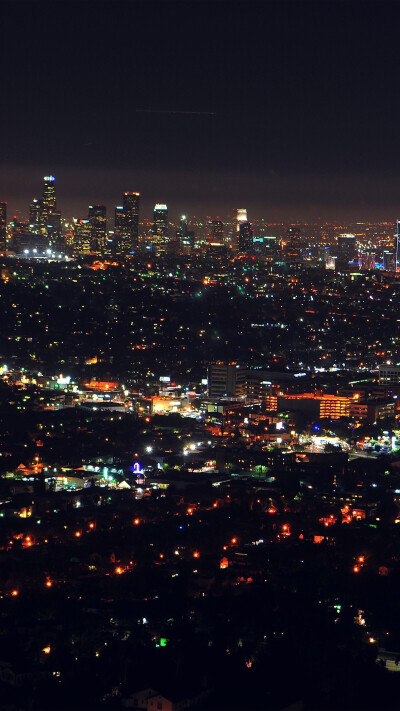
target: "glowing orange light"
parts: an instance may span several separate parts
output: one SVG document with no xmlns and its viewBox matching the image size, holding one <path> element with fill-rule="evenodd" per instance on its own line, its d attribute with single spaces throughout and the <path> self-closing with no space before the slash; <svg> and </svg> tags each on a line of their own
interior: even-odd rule
<svg viewBox="0 0 400 711">
<path fill-rule="evenodd" d="M 199 558 L 200 557 L 200 553 L 197 551 L 196 550 L 193 554 L 194 559 L 195 558 Z"/>
<path fill-rule="evenodd" d="M 276 513 L 276 509 L 274 507 L 270 507 L 268 510 L 269 515 L 270 514 L 274 514 Z"/>
<path fill-rule="evenodd" d="M 12 590 L 11 593 L 12 596 L 14 597 L 18 596 L 19 592 L 18 590 Z"/>
<path fill-rule="evenodd" d="M 138 525 L 140 524 L 140 520 L 139 518 L 135 518 L 134 521 L 134 525 Z"/>
<path fill-rule="evenodd" d="M 236 544 L 237 542 L 237 538 L 235 537 L 231 539 L 231 544 Z"/>
<path fill-rule="evenodd" d="M 357 565 L 356 564 L 353 568 L 353 572 L 356 573 L 358 573 L 360 571 L 360 567 Z"/>
<path fill-rule="evenodd" d="M 358 562 L 360 563 L 364 563 L 365 559 L 365 557 L 363 556 L 359 556 L 358 558 Z"/>
<path fill-rule="evenodd" d="M 94 523 L 90 523 L 89 526 L 90 529 L 94 529 L 95 528 L 95 524 Z"/>
<path fill-rule="evenodd" d="M 51 588 L 53 583 L 52 582 L 50 579 L 47 579 L 45 584 L 47 588 Z"/>
<path fill-rule="evenodd" d="M 164 554 L 160 554 L 159 556 L 162 560 L 164 558 Z"/>
<path fill-rule="evenodd" d="M 115 568 L 115 573 L 119 575 L 123 573 L 123 571 L 122 567 L 119 566 Z"/>
<path fill-rule="evenodd" d="M 44 648 L 43 647 L 42 652 L 46 654 L 50 654 L 51 648 L 52 647 L 48 646 Z"/>
<path fill-rule="evenodd" d="M 81 532 L 80 531 L 76 531 L 75 533 L 75 537 L 79 538 L 81 536 Z"/>
<path fill-rule="evenodd" d="M 189 514 L 189 515 L 193 513 L 193 509 L 192 508 L 188 508 L 187 510 L 187 514 Z"/>
</svg>

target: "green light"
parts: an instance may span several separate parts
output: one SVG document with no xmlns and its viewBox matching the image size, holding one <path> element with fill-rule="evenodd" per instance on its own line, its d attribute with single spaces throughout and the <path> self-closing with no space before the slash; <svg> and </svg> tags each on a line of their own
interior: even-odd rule
<svg viewBox="0 0 400 711">
<path fill-rule="evenodd" d="M 165 647 L 167 644 L 167 639 L 165 638 L 160 638 L 160 647 Z"/>
</svg>

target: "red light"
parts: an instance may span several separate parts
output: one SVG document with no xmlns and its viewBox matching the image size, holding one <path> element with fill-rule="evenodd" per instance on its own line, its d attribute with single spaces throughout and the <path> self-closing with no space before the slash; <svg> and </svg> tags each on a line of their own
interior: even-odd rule
<svg viewBox="0 0 400 711">
<path fill-rule="evenodd" d="M 81 536 L 81 532 L 80 531 L 76 531 L 75 533 L 75 537 L 79 538 Z"/>
<path fill-rule="evenodd" d="M 90 523 L 89 526 L 90 529 L 94 529 L 95 528 L 95 524 L 94 523 Z"/>
<path fill-rule="evenodd" d="M 139 518 L 135 518 L 134 521 L 134 525 L 138 525 L 140 524 L 140 520 Z"/>
<path fill-rule="evenodd" d="M 197 551 L 196 550 L 193 554 L 194 559 L 195 558 L 199 558 L 200 557 L 200 553 Z"/>
<path fill-rule="evenodd" d="M 18 590 L 12 590 L 11 595 L 14 597 L 18 596 L 19 592 Z"/>
<path fill-rule="evenodd" d="M 234 544 L 238 543 L 237 542 L 237 538 L 235 537 L 231 539 L 231 543 Z"/>
<path fill-rule="evenodd" d="M 115 573 L 119 575 L 123 573 L 123 571 L 122 567 L 119 566 L 115 568 Z"/>
<path fill-rule="evenodd" d="M 353 572 L 356 573 L 358 573 L 360 571 L 360 567 L 357 565 L 356 564 L 353 568 Z"/>
</svg>

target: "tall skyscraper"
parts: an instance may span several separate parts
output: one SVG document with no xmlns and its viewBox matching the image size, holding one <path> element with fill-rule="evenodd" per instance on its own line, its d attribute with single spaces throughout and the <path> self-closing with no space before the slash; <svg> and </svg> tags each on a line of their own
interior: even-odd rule
<svg viewBox="0 0 400 711">
<path fill-rule="evenodd" d="M 239 233 L 241 224 L 247 222 L 247 208 L 236 208 L 234 211 L 232 226 L 232 230 L 231 243 L 232 247 L 236 252 L 239 248 Z"/>
<path fill-rule="evenodd" d="M 88 215 L 91 231 L 91 241 L 95 251 L 98 251 L 104 244 L 106 236 L 107 219 L 106 218 L 106 206 L 102 205 L 90 205 L 89 208 Z"/>
<path fill-rule="evenodd" d="M 399 269 L 400 265 L 400 220 L 396 220 L 396 231 L 394 241 L 394 266 L 396 273 Z"/>
<path fill-rule="evenodd" d="M 136 192 L 125 192 L 123 196 L 123 204 L 125 227 L 125 231 L 130 241 L 131 249 L 137 248 L 139 239 L 139 209 L 140 193 Z"/>
<path fill-rule="evenodd" d="M 89 219 L 84 219 L 80 218 L 78 219 L 74 218 L 73 223 L 74 245 L 74 250 L 79 254 L 89 254 L 92 248 L 91 239 L 92 232 L 91 225 Z"/>
<path fill-rule="evenodd" d="M 140 193 L 134 192 L 125 192 L 123 196 L 123 205 L 115 207 L 115 225 L 116 251 L 121 254 L 127 254 L 137 249 L 139 238 L 139 209 Z"/>
<path fill-rule="evenodd" d="M 50 175 L 44 177 L 44 182 L 43 197 L 41 203 L 41 226 L 46 230 L 49 223 L 49 218 L 52 211 L 56 209 L 55 181 L 55 177 Z"/>
<path fill-rule="evenodd" d="M 40 232 L 48 237 L 50 243 L 55 242 L 61 235 L 61 212 L 56 209 L 55 180 L 54 176 L 49 175 L 44 177 L 43 197 L 39 201 L 35 198 L 30 205 L 30 224 L 34 227 L 33 231 Z"/>
<path fill-rule="evenodd" d="M 41 226 L 42 202 L 41 200 L 34 198 L 31 203 L 29 207 L 29 225 L 39 230 Z"/>
<path fill-rule="evenodd" d="M 355 260 L 357 257 L 357 249 L 356 238 L 354 234 L 347 233 L 343 233 L 338 236 L 337 252 L 337 256 L 342 260 L 347 262 Z"/>
<path fill-rule="evenodd" d="M 56 209 L 55 181 L 55 176 L 44 176 L 43 204 L 43 208 L 49 211 Z"/>
<path fill-rule="evenodd" d="M 252 226 L 250 222 L 241 222 L 239 226 L 239 251 L 244 252 L 252 251 L 253 247 L 253 242 L 254 232 Z"/>
<path fill-rule="evenodd" d="M 293 225 L 286 231 L 286 236 L 284 252 L 285 260 L 288 262 L 295 263 L 301 261 L 301 249 L 302 245 L 301 236 L 301 232 L 299 228 Z"/>
<path fill-rule="evenodd" d="M 7 202 L 0 202 L 0 249 L 3 250 L 6 248 L 7 226 Z"/>
<path fill-rule="evenodd" d="M 168 244 L 168 208 L 166 204 L 157 203 L 154 208 L 152 237 L 153 245 L 157 252 L 165 252 Z"/>
<path fill-rule="evenodd" d="M 224 244 L 224 223 L 220 220 L 211 220 L 213 221 L 208 221 L 206 225 L 207 243 L 213 243 Z"/>
</svg>

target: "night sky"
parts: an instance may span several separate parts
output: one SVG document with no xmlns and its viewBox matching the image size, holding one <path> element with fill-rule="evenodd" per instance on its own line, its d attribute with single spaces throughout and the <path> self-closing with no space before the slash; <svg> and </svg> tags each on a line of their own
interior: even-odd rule
<svg viewBox="0 0 400 711">
<path fill-rule="evenodd" d="M 56 174 L 58 205 L 66 217 L 86 215 L 89 202 L 106 203 L 110 213 L 124 190 L 138 190 L 142 193 L 143 217 L 157 201 L 169 203 L 171 218 L 181 213 L 224 216 L 236 206 L 247 206 L 251 217 L 288 220 L 327 219 L 395 219 L 400 213 L 400 6 L 398 2 L 280 0 L 276 2 L 191 1 L 137 2 L 3 2 L 0 8 L 2 78 L 0 200 L 8 200 L 11 213 L 17 210 L 26 215 L 29 201 L 40 193 L 43 174 Z"/>
</svg>

